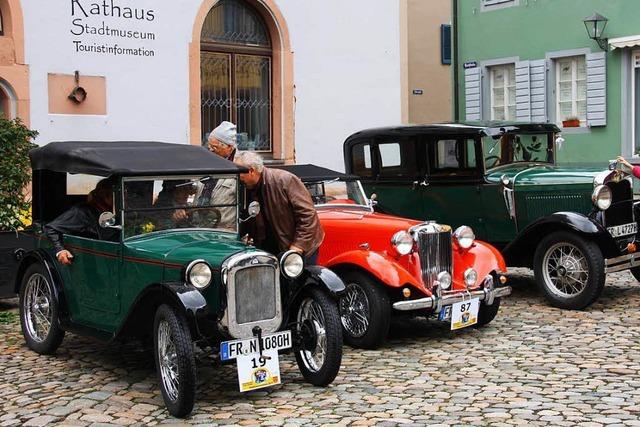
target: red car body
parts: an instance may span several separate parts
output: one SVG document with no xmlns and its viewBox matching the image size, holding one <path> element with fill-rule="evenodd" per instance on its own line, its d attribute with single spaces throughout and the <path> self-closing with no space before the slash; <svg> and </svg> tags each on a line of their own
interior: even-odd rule
<svg viewBox="0 0 640 427">
<path fill-rule="evenodd" d="M 296 175 L 305 183 L 314 201 L 325 236 L 318 253 L 318 264 L 331 269 L 342 278 L 347 288 L 340 301 L 341 316 L 345 341 L 354 346 L 372 348 L 379 346 L 385 339 L 393 312 L 411 312 L 438 316 L 441 321 L 452 317 L 453 306 L 464 310 L 460 303 L 477 299 L 477 319 L 468 324 L 481 326 L 490 322 L 496 316 L 500 303 L 500 298 L 510 294 L 511 290 L 505 283 L 506 264 L 500 252 L 488 243 L 476 240 L 471 229 L 464 226 L 453 232 L 449 226 L 430 221 L 422 222 L 376 212 L 373 208 L 375 202 L 367 199 L 357 178 L 313 165 L 295 165 L 282 167 Z M 466 325 L 454 327 L 452 319 L 452 330 Z M 403 240 L 404 246 L 397 244 Z"/>
</svg>

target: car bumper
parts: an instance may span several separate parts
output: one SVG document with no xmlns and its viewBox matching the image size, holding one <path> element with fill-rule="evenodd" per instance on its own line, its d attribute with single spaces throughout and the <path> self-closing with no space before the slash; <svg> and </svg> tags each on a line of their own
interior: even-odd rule
<svg viewBox="0 0 640 427">
<path fill-rule="evenodd" d="M 631 268 L 640 266 L 640 253 L 633 253 L 605 260 L 605 273 L 610 273 L 618 271 L 626 270 Z"/>
<path fill-rule="evenodd" d="M 493 304 L 494 300 L 501 297 L 510 295 L 512 291 L 511 286 L 494 287 L 494 282 L 492 276 L 487 276 L 482 289 L 466 292 L 461 292 L 453 294 L 442 295 L 437 288 L 436 293 L 432 296 L 414 300 L 400 301 L 396 302 L 392 305 L 395 310 L 402 311 L 409 311 L 425 309 L 431 309 L 438 313 L 443 307 L 474 298 L 477 298 L 489 305 Z"/>
</svg>

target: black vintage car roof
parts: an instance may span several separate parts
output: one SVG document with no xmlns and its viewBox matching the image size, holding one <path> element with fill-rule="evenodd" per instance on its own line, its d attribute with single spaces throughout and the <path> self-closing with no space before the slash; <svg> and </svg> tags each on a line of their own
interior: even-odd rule
<svg viewBox="0 0 640 427">
<path fill-rule="evenodd" d="M 367 129 L 357 132 L 348 137 L 345 143 L 345 147 L 349 145 L 352 140 L 356 139 L 379 136 L 405 136 L 419 134 L 427 135 L 432 134 L 437 135 L 486 136 L 495 136 L 507 132 L 560 132 L 560 130 L 555 124 L 547 123 L 530 123 L 490 121 L 486 122 L 471 122 L 404 125 L 383 127 Z"/>
<path fill-rule="evenodd" d="M 304 182 L 311 182 L 329 180 L 338 179 L 344 181 L 350 181 L 360 179 L 356 176 L 339 172 L 326 168 L 311 164 L 298 164 L 300 165 L 295 165 L 273 166 L 276 168 L 288 171 L 298 177 Z"/>
<path fill-rule="evenodd" d="M 155 175 L 221 173 L 238 173 L 246 170 L 212 153 L 203 147 L 184 144 L 178 144 L 144 141 L 84 142 L 66 141 L 64 142 L 52 142 L 42 147 L 31 150 L 29 155 L 33 169 L 104 176 L 116 175 L 121 176 L 144 175 Z"/>
</svg>

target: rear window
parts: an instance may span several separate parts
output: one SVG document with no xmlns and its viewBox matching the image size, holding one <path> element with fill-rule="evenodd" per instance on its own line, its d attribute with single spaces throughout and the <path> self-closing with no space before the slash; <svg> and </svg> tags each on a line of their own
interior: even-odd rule
<svg viewBox="0 0 640 427">
<path fill-rule="evenodd" d="M 418 172 L 415 140 L 412 138 L 402 138 L 400 139 L 384 139 L 379 141 L 377 146 L 380 160 L 379 177 L 385 179 L 395 179 L 412 178 L 417 176 Z"/>
<path fill-rule="evenodd" d="M 371 152 L 371 144 L 365 142 L 353 146 L 351 155 L 352 169 L 352 173 L 361 177 L 373 177 L 373 168 Z"/>
</svg>

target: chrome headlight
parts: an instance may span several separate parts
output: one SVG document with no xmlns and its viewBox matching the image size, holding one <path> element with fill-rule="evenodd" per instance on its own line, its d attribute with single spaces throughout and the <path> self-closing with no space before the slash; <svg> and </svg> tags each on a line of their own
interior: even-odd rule
<svg viewBox="0 0 640 427">
<path fill-rule="evenodd" d="M 440 272 L 437 276 L 437 280 L 440 287 L 445 290 L 450 288 L 452 280 L 451 276 L 448 272 L 444 271 Z"/>
<path fill-rule="evenodd" d="M 410 253 L 413 249 L 414 241 L 412 235 L 406 231 L 402 230 L 397 232 L 392 236 L 391 240 L 391 244 L 397 252 L 401 255 L 406 255 Z"/>
<path fill-rule="evenodd" d="M 465 225 L 458 227 L 455 231 L 453 235 L 461 248 L 466 249 L 470 248 L 473 244 L 475 240 L 475 235 L 471 227 Z"/>
<path fill-rule="evenodd" d="M 295 251 L 291 250 L 286 252 L 282 255 L 280 263 L 283 274 L 288 278 L 292 279 L 296 278 L 303 272 L 304 268 L 304 260 L 301 254 Z"/>
<path fill-rule="evenodd" d="M 191 284 L 198 289 L 203 289 L 207 287 L 211 282 L 212 276 L 212 272 L 211 268 L 206 261 L 202 260 L 195 260 L 190 263 L 187 267 L 185 277 L 186 281 Z"/>
<path fill-rule="evenodd" d="M 464 273 L 464 278 L 467 288 L 471 288 L 476 285 L 478 277 L 476 270 L 472 268 L 468 268 Z"/>
<path fill-rule="evenodd" d="M 612 201 L 612 195 L 611 191 L 608 186 L 604 185 L 598 185 L 594 190 L 592 194 L 592 201 L 595 206 L 599 209 L 604 211 L 608 209 L 611 205 Z"/>
</svg>

